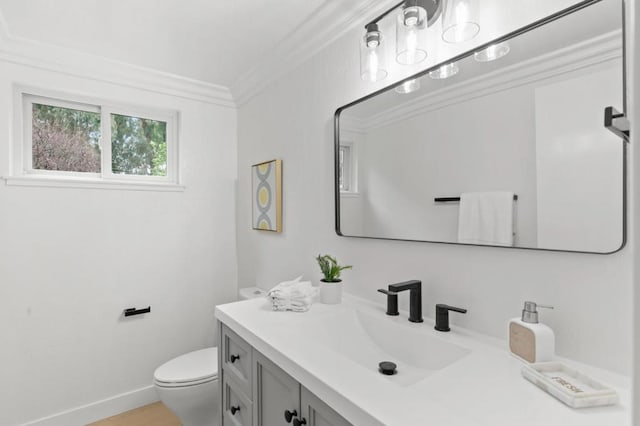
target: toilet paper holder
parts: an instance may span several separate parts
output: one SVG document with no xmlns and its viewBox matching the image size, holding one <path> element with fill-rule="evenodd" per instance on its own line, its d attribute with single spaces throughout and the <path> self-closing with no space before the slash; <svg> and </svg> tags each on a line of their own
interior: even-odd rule
<svg viewBox="0 0 640 426">
<path fill-rule="evenodd" d="M 123 313 L 125 317 L 142 314 L 151 312 L 151 306 L 146 307 L 148 308 L 136 309 L 135 307 L 131 308 L 124 309 Z"/>
</svg>

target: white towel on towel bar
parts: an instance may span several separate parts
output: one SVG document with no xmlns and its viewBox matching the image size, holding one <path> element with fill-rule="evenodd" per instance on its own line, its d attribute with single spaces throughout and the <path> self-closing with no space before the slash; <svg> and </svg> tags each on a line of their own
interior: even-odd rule
<svg viewBox="0 0 640 426">
<path fill-rule="evenodd" d="M 513 231 L 514 227 L 514 192 L 498 191 L 496 192 L 473 192 L 461 194 L 459 210 L 458 231 L 458 243 L 510 246 L 514 245 Z"/>
</svg>

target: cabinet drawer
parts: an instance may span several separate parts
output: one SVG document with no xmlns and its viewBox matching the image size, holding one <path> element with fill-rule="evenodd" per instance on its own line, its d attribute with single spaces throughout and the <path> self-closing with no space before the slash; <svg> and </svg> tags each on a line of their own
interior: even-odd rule
<svg viewBox="0 0 640 426">
<path fill-rule="evenodd" d="M 222 343 L 222 366 L 226 374 L 231 376 L 236 381 L 242 392 L 251 399 L 252 379 L 251 381 L 252 371 L 252 349 L 250 345 L 227 327 L 223 325 L 222 330 L 223 334 Z"/>
<path fill-rule="evenodd" d="M 253 408 L 251 402 L 239 388 L 239 384 L 234 381 L 230 376 L 223 379 L 223 404 L 222 408 L 223 414 L 223 426 L 252 426 L 252 412 Z"/>
</svg>

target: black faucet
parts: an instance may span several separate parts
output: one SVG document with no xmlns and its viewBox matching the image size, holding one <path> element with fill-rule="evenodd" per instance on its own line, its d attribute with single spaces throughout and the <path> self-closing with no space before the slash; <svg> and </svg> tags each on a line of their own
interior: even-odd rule
<svg viewBox="0 0 640 426">
<path fill-rule="evenodd" d="M 422 313 L 421 281 L 417 280 L 411 280 L 409 281 L 388 285 L 388 290 L 380 289 L 378 291 L 387 295 L 387 315 L 398 315 L 398 293 L 405 290 L 410 290 L 410 310 L 409 321 L 418 323 L 423 322 Z"/>
<path fill-rule="evenodd" d="M 452 311 L 465 314 L 468 311 L 465 309 L 455 307 L 444 304 L 436 304 L 436 310 L 435 317 L 436 319 L 434 328 L 438 331 L 445 332 L 450 331 L 449 322 L 449 311 Z"/>
<path fill-rule="evenodd" d="M 387 295 L 387 307 L 386 314 L 391 316 L 395 316 L 399 315 L 398 308 L 398 294 L 399 293 L 383 289 L 379 289 L 377 291 Z"/>
</svg>

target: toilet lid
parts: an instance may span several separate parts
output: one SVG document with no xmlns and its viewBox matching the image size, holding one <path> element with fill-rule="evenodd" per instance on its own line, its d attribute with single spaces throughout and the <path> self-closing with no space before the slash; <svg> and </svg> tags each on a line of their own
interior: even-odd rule
<svg viewBox="0 0 640 426">
<path fill-rule="evenodd" d="M 213 347 L 195 351 L 182 355 L 167 362 L 156 369 L 154 373 L 154 378 L 156 382 L 172 384 L 181 383 L 202 382 L 208 379 L 213 379 L 217 377 L 218 370 L 217 361 L 217 347 Z"/>
</svg>

